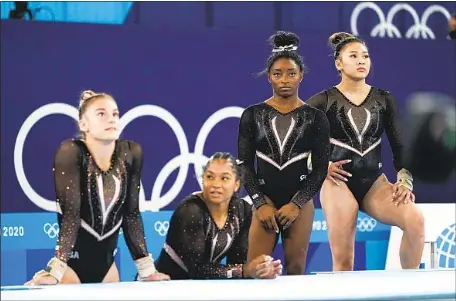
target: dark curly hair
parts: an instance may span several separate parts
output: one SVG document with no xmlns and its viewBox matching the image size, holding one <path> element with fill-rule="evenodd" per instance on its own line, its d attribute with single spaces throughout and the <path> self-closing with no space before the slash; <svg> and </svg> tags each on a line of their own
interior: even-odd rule
<svg viewBox="0 0 456 301">
<path fill-rule="evenodd" d="M 296 52 L 300 45 L 300 41 L 299 37 L 295 33 L 283 31 L 279 31 L 269 37 L 268 41 L 272 47 L 272 54 L 267 58 L 266 68 L 259 74 L 269 73 L 273 64 L 279 59 L 284 58 L 293 60 L 298 66 L 301 72 L 307 71 L 305 64 L 304 66 L 303 58 Z"/>
</svg>

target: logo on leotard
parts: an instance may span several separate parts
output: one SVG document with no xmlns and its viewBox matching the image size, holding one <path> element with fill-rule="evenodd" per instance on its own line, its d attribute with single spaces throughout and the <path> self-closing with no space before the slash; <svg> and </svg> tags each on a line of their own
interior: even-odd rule
<svg viewBox="0 0 456 301">
<path fill-rule="evenodd" d="M 190 164 L 194 164 L 194 171 L 200 188 L 202 188 L 202 182 L 201 182 L 203 166 L 209 158 L 203 154 L 207 138 L 214 127 L 220 122 L 228 118 L 240 118 L 245 108 L 239 107 L 226 107 L 219 110 L 212 114 L 203 124 L 196 138 L 193 152 L 190 152 L 188 139 L 183 127 L 173 114 L 159 106 L 146 104 L 138 106 L 126 112 L 122 117 L 120 121 L 120 132 L 130 123 L 138 118 L 146 116 L 156 117 L 162 120 L 171 128 L 177 139 L 180 154 L 170 160 L 164 166 L 159 172 L 152 186 L 152 191 L 150 199 L 146 199 L 142 181 L 140 187 L 140 211 L 152 211 L 156 212 L 165 207 L 175 200 L 181 191 L 187 179 Z M 40 107 L 28 116 L 22 125 L 18 133 L 14 149 L 14 165 L 17 178 L 20 185 L 25 195 L 35 204 L 42 209 L 55 212 L 56 210 L 56 202 L 45 198 L 33 189 L 27 178 L 25 173 L 23 159 L 24 145 L 29 132 L 42 118 L 52 115 L 58 114 L 62 114 L 78 120 L 78 109 L 70 105 L 62 103 L 52 103 Z M 168 178 L 177 168 L 178 171 L 176 179 L 167 192 L 163 194 L 163 189 Z"/>
<path fill-rule="evenodd" d="M 358 28 L 358 19 L 361 12 L 366 9 L 371 9 L 378 15 L 379 22 L 372 30 L 369 35 L 372 37 L 379 37 L 383 38 L 386 36 L 390 38 L 403 38 L 403 33 L 400 32 L 396 25 L 393 24 L 394 18 L 396 14 L 403 10 L 408 12 L 411 16 L 414 23 L 405 33 L 405 38 L 410 39 L 417 39 L 421 38 L 426 39 L 435 39 L 435 34 L 427 24 L 429 17 L 435 13 L 440 13 L 449 21 L 451 17 L 450 13 L 444 6 L 433 4 L 427 7 L 422 14 L 421 19 L 416 10 L 409 3 L 397 3 L 392 6 L 386 15 L 376 3 L 372 2 L 360 2 L 354 9 L 351 15 L 350 20 L 351 31 L 355 35 L 359 35 Z"/>
<path fill-rule="evenodd" d="M 77 259 L 81 258 L 79 256 L 79 252 L 77 251 L 72 251 L 70 254 L 69 258 L 72 259 Z"/>
<path fill-rule="evenodd" d="M 300 181 L 302 181 L 306 179 L 307 177 L 307 175 L 301 175 L 300 177 Z"/>
<path fill-rule="evenodd" d="M 161 236 L 166 236 L 167 233 L 169 228 L 169 222 L 167 221 L 156 221 L 154 225 L 154 228 L 157 233 Z"/>
<path fill-rule="evenodd" d="M 43 231 L 48 235 L 48 237 L 52 239 L 57 237 L 59 233 L 59 227 L 58 223 L 52 223 L 54 224 L 49 223 L 45 223 L 43 227 Z"/>
<path fill-rule="evenodd" d="M 361 232 L 371 232 L 374 230 L 377 225 L 377 221 L 375 219 L 368 217 L 358 217 L 357 222 L 357 229 Z"/>
</svg>

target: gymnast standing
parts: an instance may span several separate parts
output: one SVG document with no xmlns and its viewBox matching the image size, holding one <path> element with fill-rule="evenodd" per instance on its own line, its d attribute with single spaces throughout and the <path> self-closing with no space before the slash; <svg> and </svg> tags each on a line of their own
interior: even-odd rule
<svg viewBox="0 0 456 301">
<path fill-rule="evenodd" d="M 45 269 L 38 272 L 26 285 L 93 283 L 108 282 L 118 282 L 120 277 L 114 261 L 120 229 L 122 227 L 127 245 L 135 262 L 140 280 L 167 280 L 170 276 L 157 272 L 152 258 L 147 250 L 142 220 L 139 210 L 139 194 L 143 155 L 140 145 L 134 142 L 119 139 L 119 110 L 113 97 L 107 94 L 84 91 L 81 96 L 79 110 L 79 126 L 82 138 L 64 141 L 57 150 L 54 161 L 54 177 L 57 202 L 58 222 L 60 229 L 54 258 L 50 260 Z"/>
<path fill-rule="evenodd" d="M 424 223 L 422 214 L 414 202 L 413 185 L 413 178 L 404 163 L 400 122 L 396 101 L 390 92 L 368 85 L 366 81 L 372 63 L 365 42 L 357 37 L 347 33 L 335 33 L 329 39 L 333 52 L 336 67 L 341 77 L 340 83 L 311 97 L 307 103 L 325 112 L 330 123 L 331 161 L 326 179 L 321 190 L 321 203 L 327 223 L 334 270 L 352 270 L 354 263 L 354 243 L 357 220 L 358 208 L 383 223 L 400 227 L 404 232 L 400 248 L 401 264 L 403 268 L 419 268 L 424 242 Z M 381 136 L 385 131 L 392 150 L 397 177 L 396 183 L 391 184 L 382 172 L 381 145 Z"/>
<path fill-rule="evenodd" d="M 314 206 L 312 198 L 319 191 L 326 176 L 329 159 L 329 123 L 324 113 L 304 103 L 298 96 L 298 88 L 303 78 L 304 62 L 297 52 L 299 45 L 299 37 L 292 32 L 278 32 L 269 39 L 274 48 L 267 62 L 266 72 L 273 91 L 272 97 L 263 102 L 251 106 L 245 109 L 240 119 L 238 141 L 238 155 L 245 178 L 245 187 L 254 204 L 255 209 L 249 236 L 248 262 L 262 254 L 272 254 L 277 242 L 279 233 L 281 232 L 285 254 L 285 270 L 287 275 L 299 275 L 305 273 L 306 258 L 314 216 Z M 255 170 L 255 158 L 258 164 Z"/>
<path fill-rule="evenodd" d="M 190 195 L 181 202 L 172 215 L 165 244 L 156 263 L 157 269 L 169 275 L 173 279 L 217 279 L 262 278 L 274 278 L 282 273 L 282 267 L 280 260 L 274 260 L 269 256 L 261 255 L 247 263 L 248 235 L 252 217 L 252 209 L 250 204 L 237 197 L 236 193 L 240 186 L 241 171 L 233 156 L 228 153 L 216 152 L 209 160 L 203 168 L 203 190 Z M 226 258 L 226 264 L 221 264 L 222 258 Z"/>
</svg>

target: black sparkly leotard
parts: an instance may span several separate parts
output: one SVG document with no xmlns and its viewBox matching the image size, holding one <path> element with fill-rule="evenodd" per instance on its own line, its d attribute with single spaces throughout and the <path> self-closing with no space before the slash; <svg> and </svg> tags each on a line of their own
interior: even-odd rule
<svg viewBox="0 0 456 301">
<path fill-rule="evenodd" d="M 242 278 L 242 265 L 247 261 L 248 241 L 248 236 L 252 215 L 252 206 L 244 200 L 234 197 L 230 200 L 227 219 L 223 228 L 218 228 L 200 194 L 196 193 L 185 198 L 178 206 L 172 215 L 166 241 L 159 257 L 155 262 L 157 270 L 169 275 L 171 279 L 199 279 Z M 226 256 L 226 265 L 220 262 Z"/>
<path fill-rule="evenodd" d="M 330 147 L 329 140 L 329 124 L 325 114 L 309 105 L 305 104 L 287 113 L 283 114 L 267 103 L 259 103 L 245 109 L 240 119 L 238 141 L 238 157 L 245 176 L 244 185 L 256 208 L 262 206 L 266 201 L 264 195 L 270 198 L 278 209 L 291 201 L 301 208 L 306 202 L 310 201 L 319 190 L 327 174 Z M 255 156 L 257 160 L 257 167 L 255 171 Z"/>
<path fill-rule="evenodd" d="M 109 170 L 105 172 L 99 169 L 84 142 L 80 140 L 69 140 L 62 143 L 55 155 L 54 168 L 55 186 L 57 201 L 58 221 L 60 229 L 56 249 L 56 257 L 65 262 L 75 271 L 82 283 L 101 282 L 114 262 L 120 227 L 123 229 L 125 240 L 134 260 L 148 256 L 143 226 L 139 210 L 139 193 L 142 164 L 142 151 L 140 145 L 129 141 L 117 140 L 114 152 Z"/>
<path fill-rule="evenodd" d="M 393 154 L 395 170 L 399 171 L 404 168 L 403 157 L 403 147 L 397 106 L 394 97 L 387 91 L 372 87 L 364 101 L 359 105 L 352 103 L 337 87 L 332 87 L 311 97 L 306 103 L 317 108 L 326 114 L 330 124 L 331 162 L 348 159 L 352 159 L 351 163 L 343 165 L 343 169 L 352 174 L 348 179 L 347 185 L 356 199 L 360 204 L 372 185 L 382 173 L 381 148 L 381 135 L 386 132 Z"/>
</svg>

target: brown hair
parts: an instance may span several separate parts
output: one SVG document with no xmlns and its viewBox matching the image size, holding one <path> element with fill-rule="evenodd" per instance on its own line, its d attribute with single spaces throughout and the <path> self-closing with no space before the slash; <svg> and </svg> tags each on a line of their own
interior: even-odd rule
<svg viewBox="0 0 456 301">
<path fill-rule="evenodd" d="M 79 115 L 79 120 L 81 120 L 83 115 L 87 109 L 90 103 L 92 103 L 95 99 L 99 99 L 105 97 L 109 98 L 114 99 L 110 94 L 104 93 L 97 93 L 91 90 L 84 90 L 80 95 L 79 105 L 78 109 Z M 79 136 L 85 139 L 85 135 L 86 134 L 81 131 L 79 131 Z"/>
<path fill-rule="evenodd" d="M 97 93 L 91 90 L 84 90 L 80 95 L 79 105 L 78 109 L 79 113 L 79 119 L 81 119 L 87 108 L 89 103 L 91 103 L 93 100 L 98 99 L 103 97 L 107 97 L 112 99 L 114 98 L 110 95 L 106 93 Z"/>
</svg>

